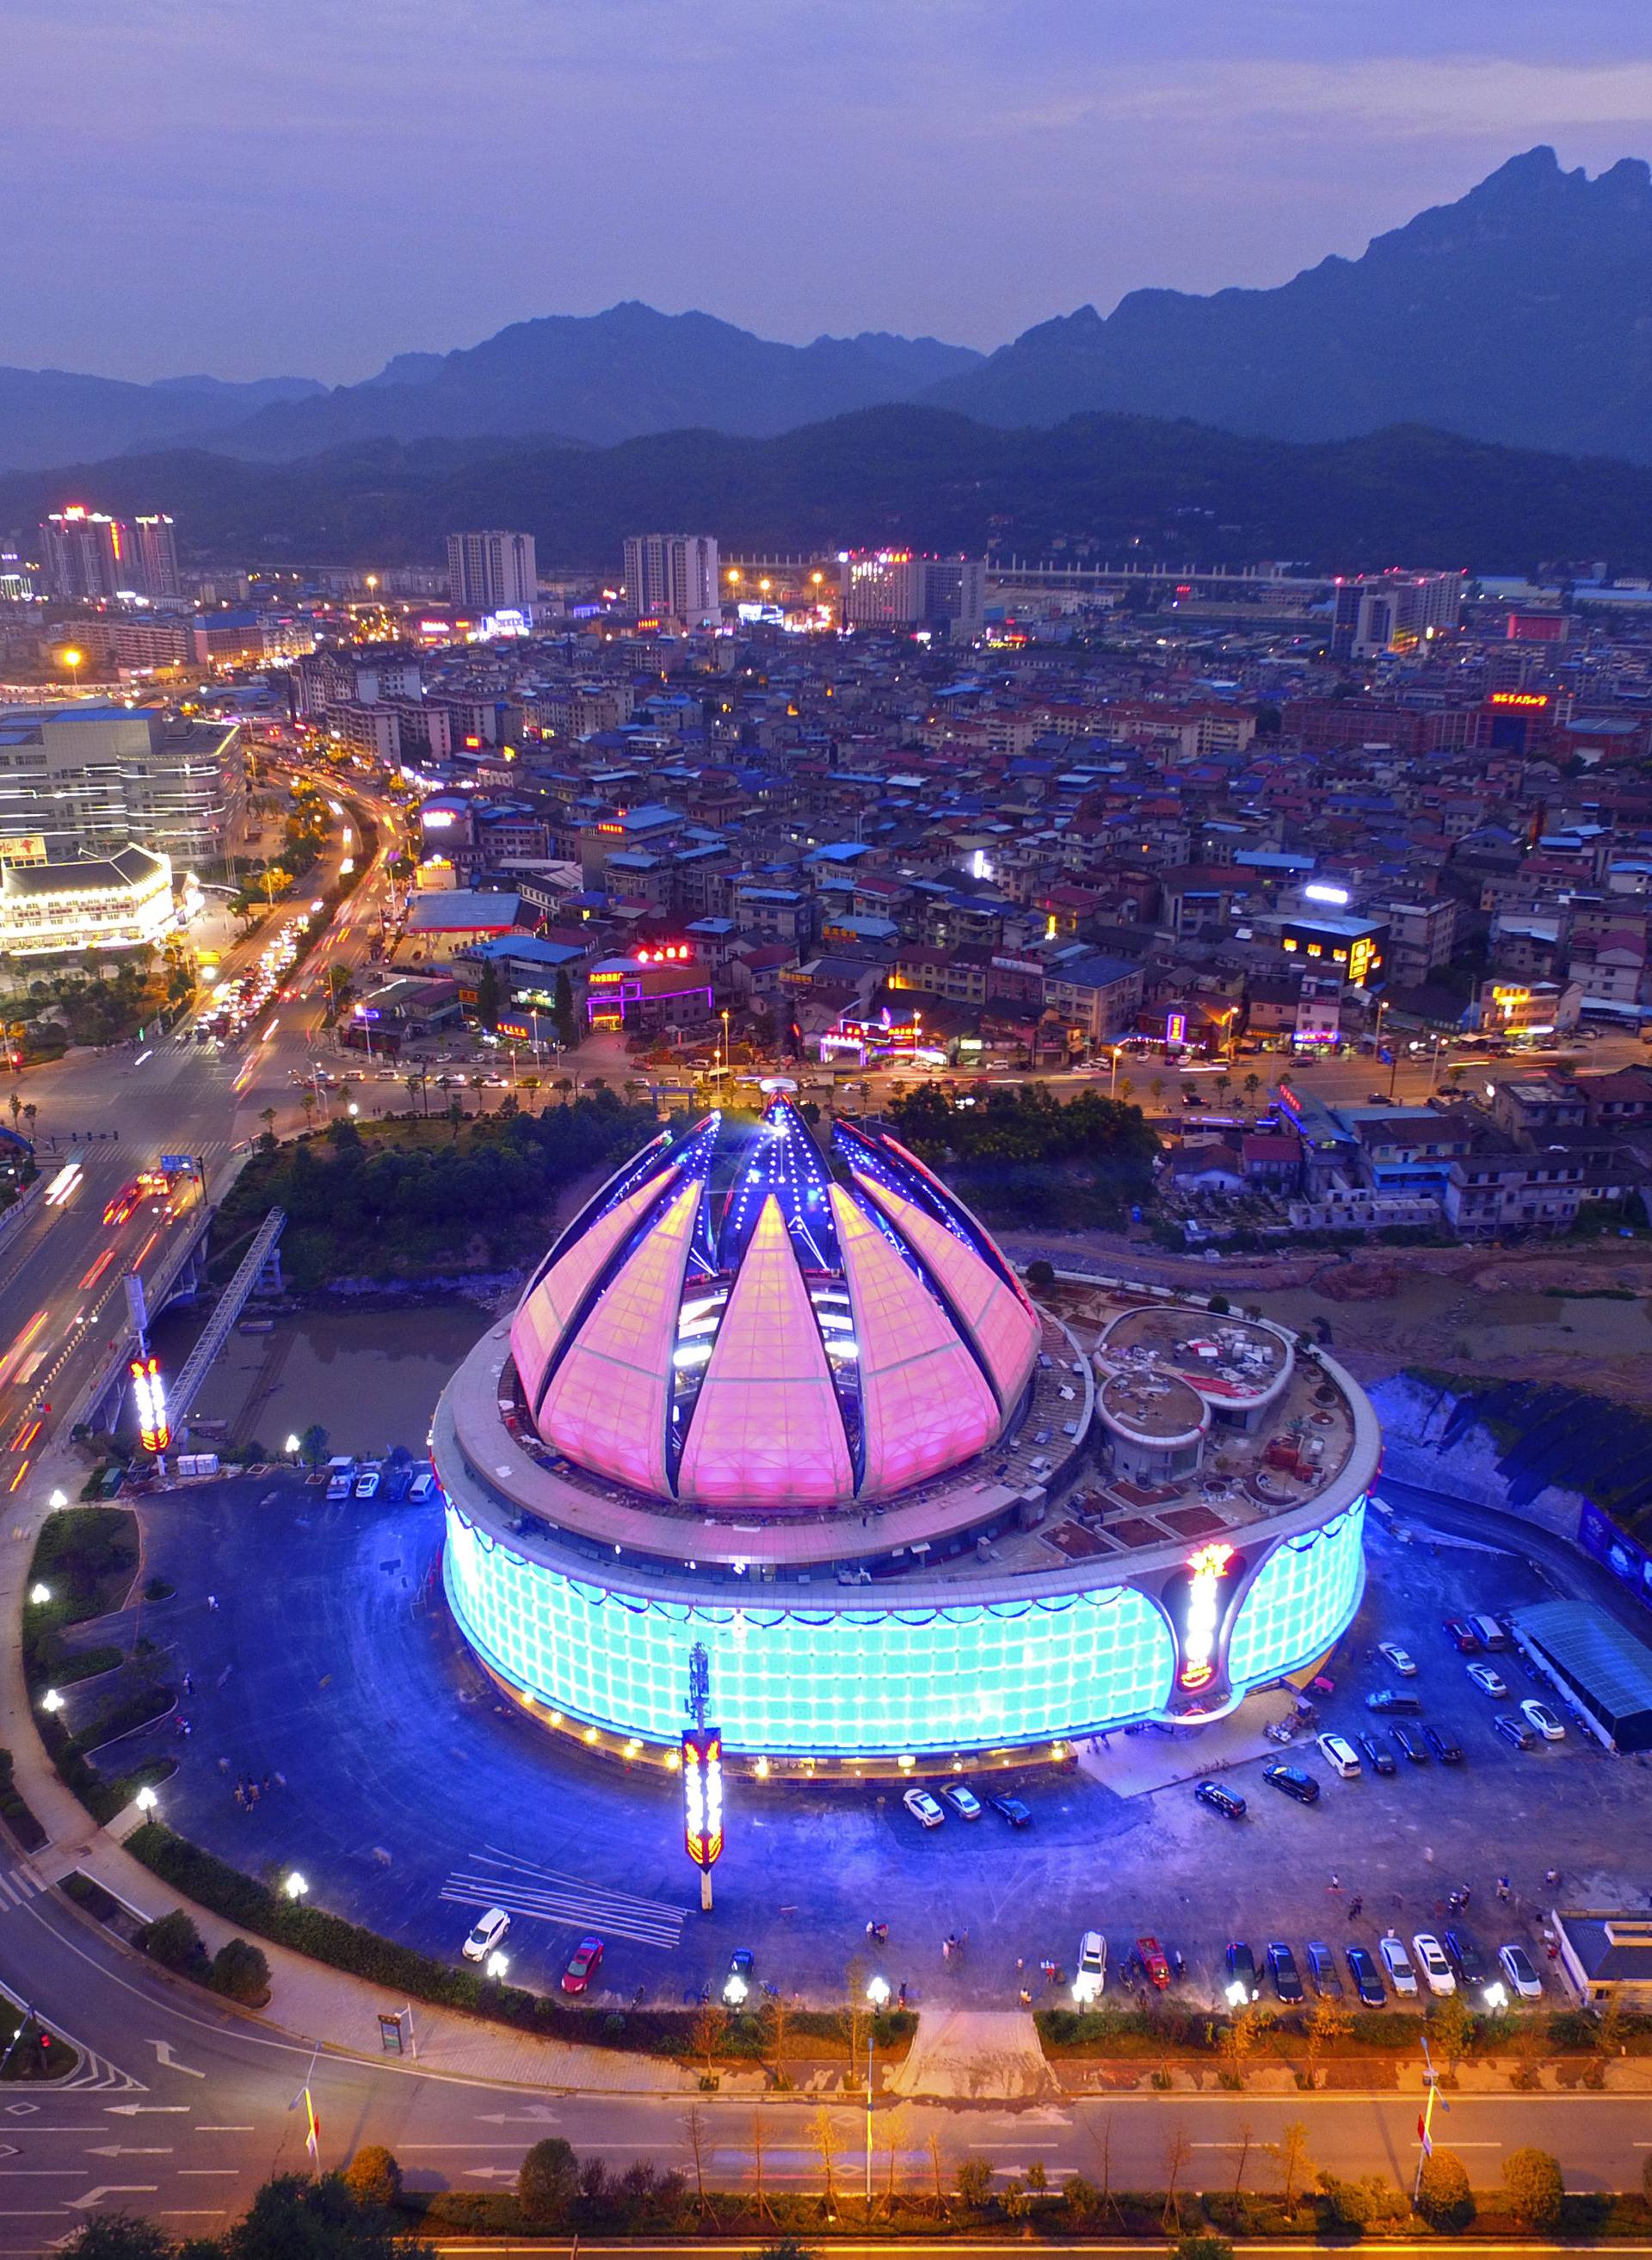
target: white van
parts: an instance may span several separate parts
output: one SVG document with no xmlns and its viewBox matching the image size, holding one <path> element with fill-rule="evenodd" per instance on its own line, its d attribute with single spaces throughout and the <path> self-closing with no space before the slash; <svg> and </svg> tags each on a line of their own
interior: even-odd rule
<svg viewBox="0 0 1652 2260">
<path fill-rule="evenodd" d="M 430 1498 L 435 1487 L 434 1474 L 430 1469 L 424 1469 L 414 1476 L 407 1493 L 409 1503 L 422 1503 Z"/>
<path fill-rule="evenodd" d="M 1320 1755 L 1341 1779 L 1348 1780 L 1358 1777 L 1362 1772 L 1361 1759 L 1352 1746 L 1342 1735 L 1327 1731 L 1317 1735 L 1317 1746 Z"/>
<path fill-rule="evenodd" d="M 1467 1620 L 1484 1648 L 1492 1652 L 1505 1650 L 1509 1647 L 1508 1636 L 1500 1622 L 1494 1617 L 1488 1614 L 1477 1614 L 1470 1617 Z"/>
</svg>

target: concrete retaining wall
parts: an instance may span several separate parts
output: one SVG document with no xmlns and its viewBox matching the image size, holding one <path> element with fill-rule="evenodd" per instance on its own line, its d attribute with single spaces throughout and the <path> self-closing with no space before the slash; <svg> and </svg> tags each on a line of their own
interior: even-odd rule
<svg viewBox="0 0 1652 2260">
<path fill-rule="evenodd" d="M 1459 1398 L 1404 1373 L 1372 1384 L 1369 1392 L 1378 1413 L 1384 1433 L 1383 1476 L 1517 1516 L 1570 1541 L 1577 1540 L 1583 1495 L 1552 1484 L 1529 1500 L 1512 1498 L 1510 1479 L 1501 1466 L 1501 1448 L 1479 1420 L 1461 1420 Z"/>
</svg>

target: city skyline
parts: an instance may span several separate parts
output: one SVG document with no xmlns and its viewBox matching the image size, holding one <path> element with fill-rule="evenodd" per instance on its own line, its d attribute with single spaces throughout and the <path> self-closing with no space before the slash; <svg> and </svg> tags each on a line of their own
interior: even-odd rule
<svg viewBox="0 0 1652 2260">
<path fill-rule="evenodd" d="M 12 311 L 0 359 L 140 379 L 190 373 L 360 380 L 399 350 L 448 350 L 539 312 L 589 312 L 633 296 L 673 311 L 697 307 L 782 340 L 890 327 L 989 349 L 1054 312 L 1145 287 L 1268 286 L 1462 190 L 1514 150 L 1541 139 L 1591 171 L 1641 146 L 1651 93 L 1641 28 L 1617 0 L 1553 11 L 1469 4 L 1443 24 L 1414 4 L 1353 25 L 1284 0 L 1228 17 L 1204 4 L 1161 25 L 1122 8 L 1031 7 L 1007 29 L 971 0 L 880 12 L 854 0 L 826 21 L 768 19 L 722 0 L 688 20 L 656 0 L 626 0 L 624 39 L 601 18 L 511 0 L 482 28 L 472 12 L 369 7 L 325 28 L 331 73 L 316 76 L 304 5 L 275 49 L 230 8 L 95 10 L 89 27 L 57 23 L 33 0 L 4 0 L 18 121 L 3 161 L 13 202 L 35 212 L 0 263 Z M 55 151 L 91 132 L 98 164 L 53 171 Z M 481 159 L 516 139 L 520 162 L 499 174 Z M 310 303 L 316 270 L 332 280 L 323 323 Z"/>
</svg>

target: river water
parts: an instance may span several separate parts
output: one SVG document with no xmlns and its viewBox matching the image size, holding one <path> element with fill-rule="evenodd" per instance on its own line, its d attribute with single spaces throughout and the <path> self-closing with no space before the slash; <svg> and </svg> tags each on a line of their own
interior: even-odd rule
<svg viewBox="0 0 1652 2260">
<path fill-rule="evenodd" d="M 458 1363 L 497 1319 L 476 1304 L 455 1298 L 410 1306 L 320 1309 L 277 1316 L 268 1334 L 232 1334 L 196 1397 L 194 1419 L 227 1422 L 229 1444 L 240 1445 L 254 1437 L 278 1454 L 287 1439 L 317 1422 L 326 1430 L 333 1451 L 377 1455 L 397 1444 L 421 1455 L 437 1398 Z M 153 1332 L 163 1370 L 175 1372 L 201 1325 L 199 1313 L 163 1317 Z M 199 1448 L 211 1448 L 225 1440 L 197 1432 L 193 1441 Z"/>
</svg>

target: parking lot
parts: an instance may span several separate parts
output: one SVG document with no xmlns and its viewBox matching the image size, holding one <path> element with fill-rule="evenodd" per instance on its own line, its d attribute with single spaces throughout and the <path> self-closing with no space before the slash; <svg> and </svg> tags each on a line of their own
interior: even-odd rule
<svg viewBox="0 0 1652 2260">
<path fill-rule="evenodd" d="M 1172 1785 L 1126 1795 L 1146 1745 L 1126 1735 L 1064 1770 L 966 1771 L 983 1796 L 1008 1788 L 1026 1799 L 1031 1823 L 1014 1829 L 991 1811 L 926 1829 L 904 1809 L 898 1783 L 804 1788 L 733 1778 L 713 1913 L 703 1915 L 682 1845 L 677 1784 L 654 1770 L 618 1770 L 547 1733 L 497 1695 L 454 1634 L 435 1577 L 440 1520 L 430 1505 L 325 1500 L 295 1477 L 218 1484 L 146 1506 L 146 1567 L 177 1582 L 177 1597 L 147 1612 L 145 1628 L 191 1676 L 187 1740 L 165 1722 L 152 1735 L 182 1761 L 162 1805 L 182 1831 L 254 1872 L 300 1865 L 315 1902 L 447 1957 L 487 1906 L 511 1911 L 511 1976 L 526 1985 L 552 1985 L 582 1935 L 607 1941 L 591 1999 L 680 2000 L 718 1987 L 736 1947 L 753 1950 L 757 1980 L 824 2001 L 869 1958 L 913 1999 L 996 2005 L 1068 1998 L 1081 1933 L 1096 1927 L 1108 1938 L 1110 1996 L 1138 1935 L 1151 1934 L 1183 1958 L 1184 1999 L 1220 1999 L 1227 1942 L 1288 1941 L 1302 1964 L 1310 1941 L 1363 1944 L 1451 1927 L 1450 1893 L 1469 1888 L 1462 1928 L 1490 1962 L 1505 1941 L 1523 1941 L 1547 1977 L 1540 1927 L 1553 1864 L 1570 1903 L 1642 1905 L 1652 1863 L 1652 1806 L 1642 1762 L 1610 1757 L 1577 1734 L 1519 1751 L 1493 1733 L 1492 1714 L 1542 1691 L 1513 1654 L 1492 1658 L 1511 1689 L 1505 1702 L 1481 1691 L 1441 1627 L 1448 1614 L 1516 1606 L 1552 1591 L 1529 1563 L 1489 1547 L 1398 1537 L 1373 1520 L 1369 1588 L 1355 1626 L 1327 1668 L 1335 1691 L 1318 1702 L 1317 1727 L 1392 1742 L 1363 1697 L 1398 1680 L 1377 1643 L 1400 1641 L 1415 1659 L 1422 1721 L 1448 1731 L 1464 1753 L 1461 1764 L 1398 1761 L 1393 1774 L 1338 1780 L 1304 1734 L 1286 1751 L 1266 1744 L 1220 1777 L 1248 1806 L 1237 1823 L 1197 1803 L 1191 1785 L 1208 1762 L 1195 1733 L 1175 1735 L 1155 1775 Z M 1263 1784 L 1262 1763 L 1283 1758 L 1312 1773 L 1321 1795 L 1305 1807 Z M 867 1923 L 887 1923 L 888 1938 L 869 1949 Z"/>
</svg>

